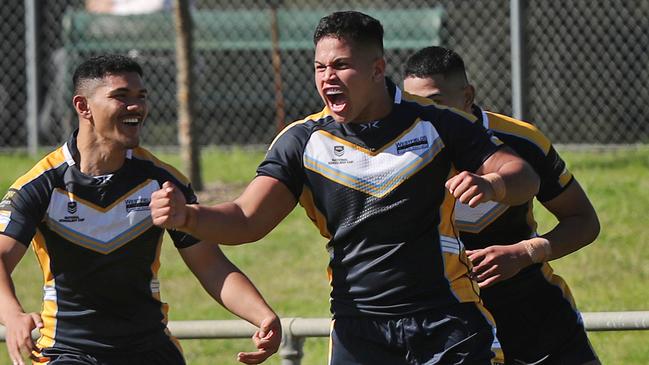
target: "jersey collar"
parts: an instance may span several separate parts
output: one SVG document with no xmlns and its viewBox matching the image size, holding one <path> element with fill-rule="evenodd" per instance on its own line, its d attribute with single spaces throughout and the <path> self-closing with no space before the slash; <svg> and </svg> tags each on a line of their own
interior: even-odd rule
<svg viewBox="0 0 649 365">
<path fill-rule="evenodd" d="M 72 166 L 76 164 L 74 157 L 78 156 L 79 152 L 77 146 L 77 138 L 79 130 L 77 129 L 73 131 L 68 140 L 62 147 L 63 153 L 64 154 L 66 163 L 70 166 Z M 131 159 L 133 154 L 132 149 L 128 149 L 125 154 L 126 159 Z"/>
</svg>

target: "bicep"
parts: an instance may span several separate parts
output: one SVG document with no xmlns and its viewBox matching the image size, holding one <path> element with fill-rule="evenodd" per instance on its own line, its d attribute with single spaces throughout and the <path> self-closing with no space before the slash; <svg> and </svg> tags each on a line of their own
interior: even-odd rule
<svg viewBox="0 0 649 365">
<path fill-rule="evenodd" d="M 500 167 L 506 164 L 511 162 L 520 163 L 526 163 L 521 158 L 515 151 L 510 148 L 506 146 L 502 146 L 486 159 L 480 167 L 476 171 L 477 174 L 484 175 L 490 173 L 494 173 L 499 171 Z"/>
<path fill-rule="evenodd" d="M 560 222 L 562 218 L 577 216 L 589 217 L 597 219 L 596 213 L 589 199 L 577 180 L 574 180 L 564 191 L 554 198 L 548 201 L 542 202 L 543 206 L 555 216 Z"/>
<path fill-rule="evenodd" d="M 239 207 L 244 215 L 250 222 L 251 228 L 267 233 L 286 217 L 297 204 L 296 198 L 286 185 L 279 180 L 269 176 L 257 176 L 248 186 L 241 196 L 233 202 Z"/>
</svg>

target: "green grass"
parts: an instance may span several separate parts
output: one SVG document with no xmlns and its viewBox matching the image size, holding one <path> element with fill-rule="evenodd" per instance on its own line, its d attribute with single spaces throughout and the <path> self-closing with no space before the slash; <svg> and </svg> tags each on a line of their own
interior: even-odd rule
<svg viewBox="0 0 649 365">
<path fill-rule="evenodd" d="M 552 264 L 558 274 L 567 279 L 581 311 L 605 311 L 648 310 L 649 283 L 649 248 L 644 238 L 649 232 L 644 219 L 649 200 L 649 147 L 636 150 L 594 153 L 564 152 L 563 156 L 589 195 L 598 212 L 602 226 L 601 234 L 595 243 Z M 259 242 L 238 247 L 224 247 L 229 258 L 246 272 L 281 316 L 289 317 L 328 317 L 327 253 L 324 247 L 326 242 L 298 208 L 268 236 Z M 163 299 L 171 305 L 170 320 L 207 319 L 231 319 L 235 318 L 206 295 L 168 240 L 162 254 L 161 282 Z M 255 167 L 264 153 L 233 149 L 203 151 L 203 175 L 207 186 L 216 181 L 224 182 L 241 187 L 254 176 Z M 590 332 L 590 337 L 604 364 L 649 365 L 649 331 L 624 332 Z M 236 351 L 253 349 L 249 340 L 186 340 L 182 342 L 189 364 L 235 364 Z M 41 274 L 31 252 L 20 264 L 14 274 L 18 294 L 27 310 L 40 310 Z M 11 182 L 34 163 L 34 159 L 24 156 L 0 155 L 0 165 L 5 173 L 0 179 L 0 187 L 5 191 Z M 309 365 L 326 363 L 327 339 L 308 338 L 305 343 L 303 364 Z M 554 219 L 541 209 L 537 209 L 540 231 L 544 232 L 554 224 Z M 163 159 L 177 166 L 181 164 L 177 154 L 160 155 Z M 279 356 L 274 356 L 267 364 L 280 365 Z M 3 347 L 0 351 L 0 364 L 8 357 Z"/>
</svg>

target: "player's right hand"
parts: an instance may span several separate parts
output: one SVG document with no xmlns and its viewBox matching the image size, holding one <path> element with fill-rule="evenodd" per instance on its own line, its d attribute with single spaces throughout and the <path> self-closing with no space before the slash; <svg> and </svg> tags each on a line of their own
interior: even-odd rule
<svg viewBox="0 0 649 365">
<path fill-rule="evenodd" d="M 261 324 L 258 331 L 256 331 L 252 337 L 253 342 L 258 350 L 253 352 L 242 352 L 238 353 L 237 358 L 239 362 L 247 364 L 260 364 L 273 354 L 277 352 L 281 344 L 282 336 L 282 331 L 280 319 L 276 316 L 272 316 L 264 319 Z"/>
<path fill-rule="evenodd" d="M 6 336 L 6 345 L 13 365 L 24 365 L 23 356 L 29 356 L 32 351 L 38 350 L 35 345 L 32 339 L 31 333 L 34 328 L 43 328 L 43 323 L 39 313 L 17 313 L 14 315 L 9 316 L 5 318 Z"/>
<path fill-rule="evenodd" d="M 187 209 L 185 205 L 186 199 L 180 190 L 173 184 L 167 181 L 162 186 L 162 188 L 152 193 L 149 206 L 151 210 L 151 216 L 154 224 L 163 228 L 170 229 L 182 229 L 185 225 L 187 221 Z"/>
<path fill-rule="evenodd" d="M 492 184 L 482 176 L 466 171 L 462 171 L 445 182 L 445 186 L 454 197 L 463 204 L 467 204 L 472 208 L 483 202 L 493 200 L 495 193 Z"/>
</svg>

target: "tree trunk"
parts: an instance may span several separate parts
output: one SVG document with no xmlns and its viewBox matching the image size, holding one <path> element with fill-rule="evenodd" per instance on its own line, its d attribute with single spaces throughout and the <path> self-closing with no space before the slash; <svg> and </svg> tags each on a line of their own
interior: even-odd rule
<svg viewBox="0 0 649 365">
<path fill-rule="evenodd" d="M 194 96 L 192 67 L 193 63 L 192 20 L 190 10 L 189 0 L 175 0 L 174 15 L 176 34 L 177 91 L 178 113 L 178 135 L 182 159 L 186 174 L 192 183 L 195 191 L 201 191 L 203 187 L 200 165 L 200 149 L 198 143 L 195 139 L 196 134 L 193 124 L 193 106 Z"/>
</svg>

